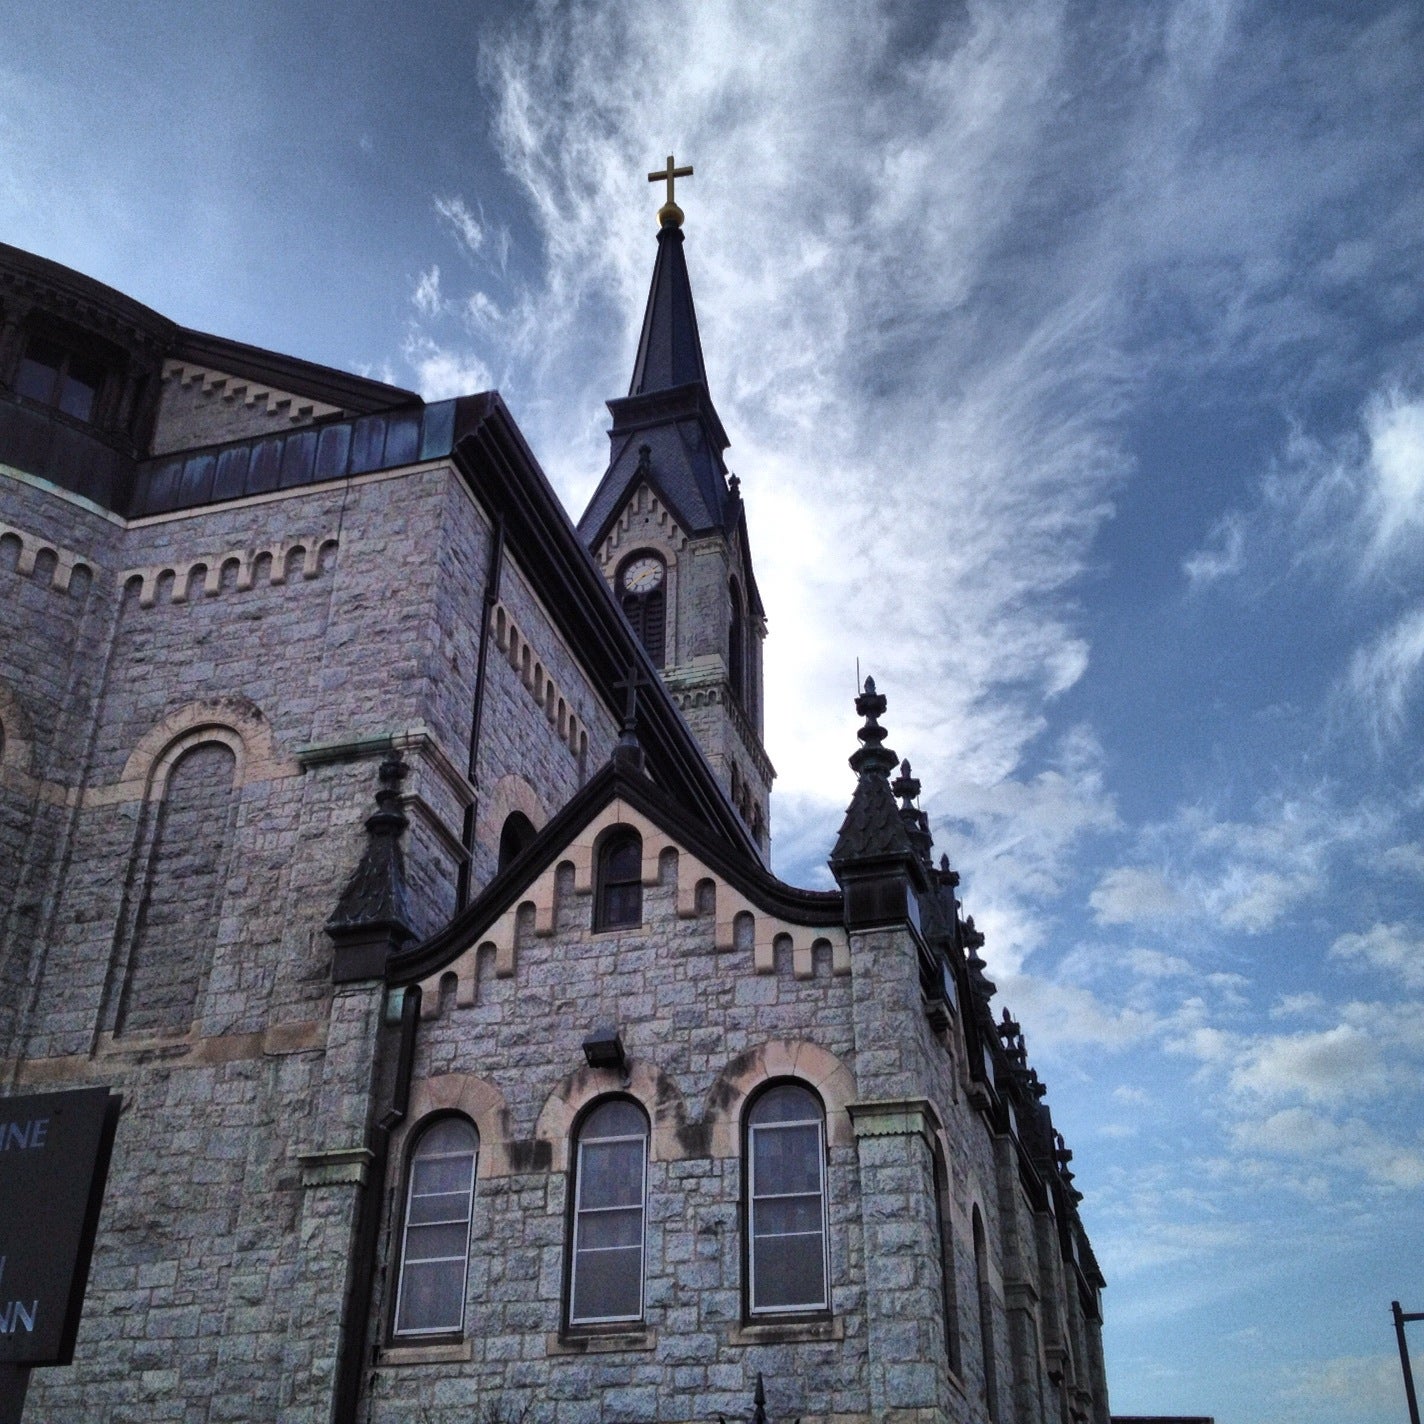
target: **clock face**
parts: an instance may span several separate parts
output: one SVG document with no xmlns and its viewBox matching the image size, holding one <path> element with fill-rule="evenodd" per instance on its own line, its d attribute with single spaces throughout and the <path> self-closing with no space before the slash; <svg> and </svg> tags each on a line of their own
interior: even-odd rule
<svg viewBox="0 0 1424 1424">
<path fill-rule="evenodd" d="M 624 591 L 634 594 L 646 594 L 652 592 L 661 584 L 665 571 L 662 562 L 654 556 L 645 556 L 632 560 L 622 571 L 621 580 Z"/>
</svg>

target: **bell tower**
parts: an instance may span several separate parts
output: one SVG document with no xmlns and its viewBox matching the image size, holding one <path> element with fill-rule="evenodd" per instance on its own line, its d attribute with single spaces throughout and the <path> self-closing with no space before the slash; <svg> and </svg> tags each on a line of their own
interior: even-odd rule
<svg viewBox="0 0 1424 1424">
<path fill-rule="evenodd" d="M 673 200 L 674 179 L 692 175 L 692 168 L 676 168 L 670 155 L 665 170 L 649 175 L 651 181 L 667 181 L 667 200 L 658 213 L 657 255 L 629 393 L 607 403 L 612 417 L 610 463 L 577 527 L 716 772 L 765 856 L 769 850 L 769 794 L 774 772 L 763 746 L 762 669 L 766 621 L 752 566 L 739 479 L 728 471 L 723 455 L 729 444 L 708 387 L 684 250 L 683 213 Z"/>
</svg>

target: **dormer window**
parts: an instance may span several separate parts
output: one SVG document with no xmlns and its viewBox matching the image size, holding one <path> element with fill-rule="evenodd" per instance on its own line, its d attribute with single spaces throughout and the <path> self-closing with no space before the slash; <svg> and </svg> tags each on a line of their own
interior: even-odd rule
<svg viewBox="0 0 1424 1424">
<path fill-rule="evenodd" d="M 53 407 L 80 421 L 93 422 L 105 372 L 102 364 L 45 337 L 32 334 L 17 368 L 14 385 L 16 393 L 31 400 Z"/>
</svg>

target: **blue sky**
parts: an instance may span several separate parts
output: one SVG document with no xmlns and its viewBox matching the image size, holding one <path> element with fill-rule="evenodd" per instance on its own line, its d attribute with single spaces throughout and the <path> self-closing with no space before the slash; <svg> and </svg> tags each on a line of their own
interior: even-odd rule
<svg viewBox="0 0 1424 1424">
<path fill-rule="evenodd" d="M 1105 1274 L 1109 1378 L 1118 1412 L 1201 1412 L 1244 1424 L 1383 1424 L 1403 1417 L 1388 1301 L 1424 1310 L 1424 1012 L 1424 299 L 1424 12 L 1414 3 L 1169 0 L 876 5 L 689 3 L 234 7 L 11 6 L 0 39 L 0 237 L 105 279 L 184 323 L 448 395 L 498 385 L 573 512 L 602 472 L 606 398 L 625 391 L 653 253 L 655 193 L 644 177 L 670 150 L 698 171 L 679 190 L 712 390 L 732 439 L 768 612 L 768 746 L 780 773 L 772 823 L 780 872 L 815 884 L 849 790 L 856 658 L 889 695 L 890 744 L 912 760 L 936 828 L 1071 1145 Z"/>
</svg>

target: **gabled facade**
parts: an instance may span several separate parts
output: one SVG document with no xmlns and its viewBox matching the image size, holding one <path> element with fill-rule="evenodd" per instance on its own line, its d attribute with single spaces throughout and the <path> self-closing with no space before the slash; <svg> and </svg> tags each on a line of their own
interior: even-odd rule
<svg viewBox="0 0 1424 1424">
<path fill-rule="evenodd" d="M 706 386 L 678 223 L 665 221 L 631 392 L 614 403 L 611 466 L 575 529 L 496 394 L 440 402 L 180 328 L 98 284 L 10 248 L 0 253 L 0 581 L 9 618 L 0 649 L 0 1064 L 6 1093 L 105 1083 L 126 1101 L 74 1365 L 33 1373 L 34 1418 L 348 1421 L 524 1418 L 570 1424 L 748 1418 L 845 1424 L 935 1420 L 1107 1424 L 1096 1269 L 1066 1162 L 1016 1024 L 993 1016 L 979 937 L 933 852 L 914 777 L 884 746 L 884 697 L 866 684 L 852 800 L 830 857 L 837 890 L 801 891 L 768 871 L 770 766 L 760 745 L 762 612 L 726 440 Z"/>
</svg>

